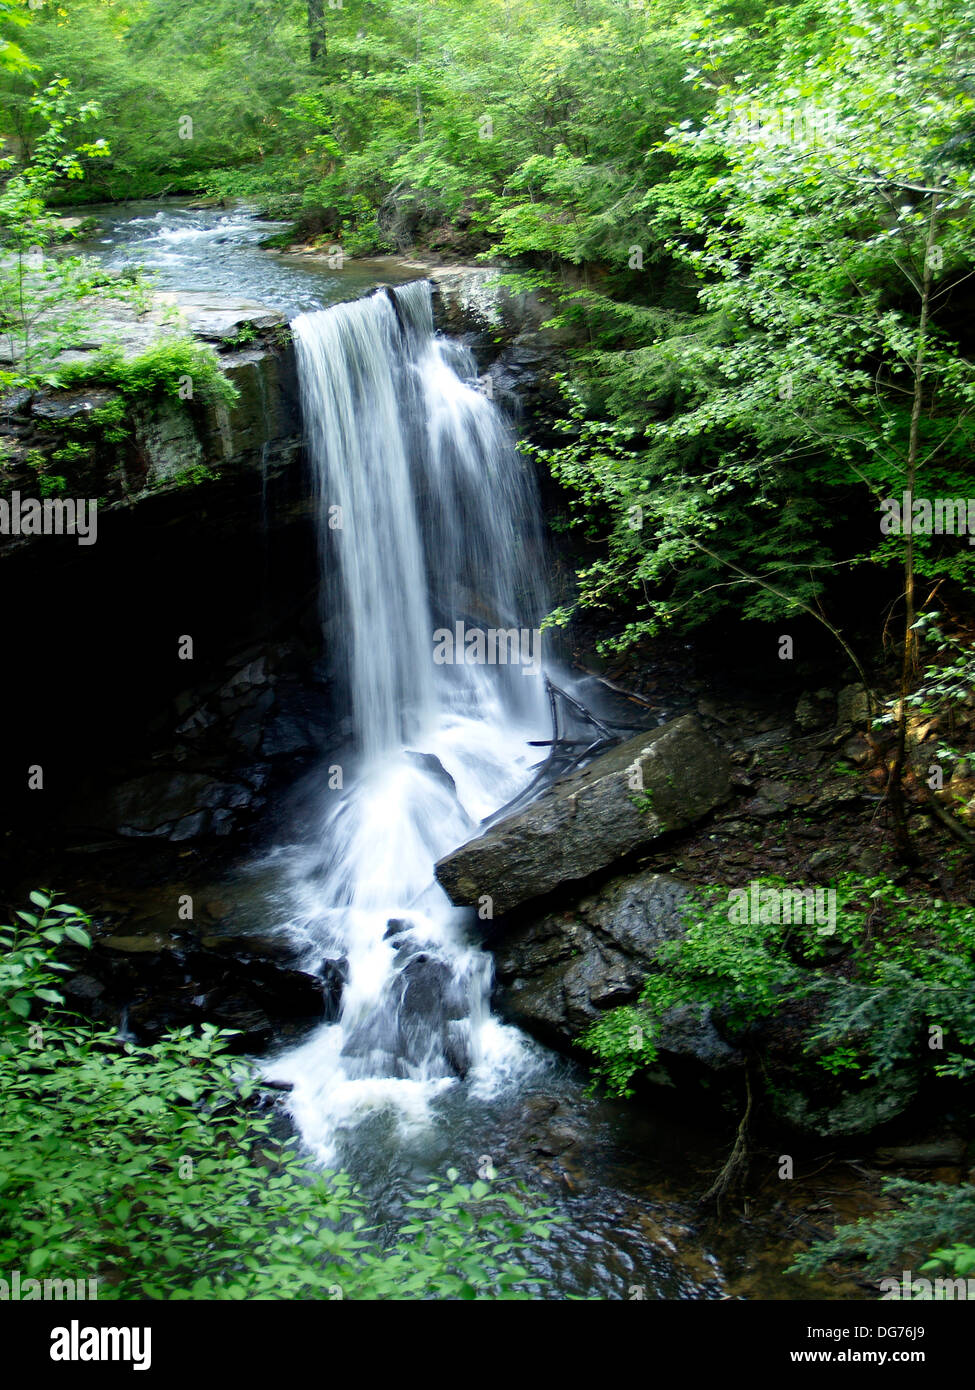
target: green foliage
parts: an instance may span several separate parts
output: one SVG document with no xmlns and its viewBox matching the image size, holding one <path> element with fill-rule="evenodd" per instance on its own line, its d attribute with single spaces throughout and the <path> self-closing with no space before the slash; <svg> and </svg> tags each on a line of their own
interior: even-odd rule
<svg viewBox="0 0 975 1390">
<path fill-rule="evenodd" d="M 41 1005 L 63 1003 L 63 995 L 54 987 L 58 982 L 57 972 L 64 972 L 68 967 L 54 960 L 54 949 L 66 939 L 85 946 L 90 945 L 89 921 L 78 909 L 68 904 L 55 904 L 50 892 L 35 890 L 30 895 L 31 910 L 17 910 L 16 917 L 20 920 L 0 931 L 0 1024 L 6 1029 L 13 1021 L 26 1019 Z"/>
<path fill-rule="evenodd" d="M 961 738 L 970 741 L 970 708 L 975 688 L 975 652 L 967 635 L 946 631 L 942 625 L 942 615 L 937 612 L 921 613 L 913 626 L 918 638 L 921 652 L 927 658 L 916 682 L 905 703 L 910 714 L 922 721 L 933 721 L 939 734 L 935 755 L 941 769 L 943 786 L 957 771 L 963 778 L 973 756 L 971 748 L 964 751 L 957 746 Z M 890 700 L 874 722 L 879 729 L 897 723 L 899 701 Z M 914 769 L 926 781 L 930 763 L 923 769 Z M 962 791 L 956 795 L 963 806 L 967 803 L 967 795 Z"/>
<path fill-rule="evenodd" d="M 57 419 L 41 425 L 58 436 L 68 435 L 66 442 L 48 452 L 30 449 L 25 462 L 38 471 L 38 487 L 43 497 L 68 489 L 70 479 L 97 462 L 101 446 L 125 444 L 132 432 L 131 410 L 134 405 L 167 398 L 180 400 L 185 409 L 193 409 L 194 404 L 230 406 L 240 394 L 222 370 L 214 350 L 189 338 L 168 337 L 160 341 L 135 358 L 127 358 L 121 349 L 109 347 L 86 361 L 62 368 L 50 384 L 63 388 L 98 386 L 116 391 L 118 395 L 97 408 L 68 419 Z M 167 479 L 167 486 L 195 485 L 218 478 L 219 472 L 204 463 L 185 466 Z M 65 474 L 54 471 L 54 467 L 64 468 Z"/>
<path fill-rule="evenodd" d="M 196 464 L 176 471 L 167 479 L 166 486 L 195 486 L 210 481 L 216 480 L 219 476 L 217 472 L 204 464 Z"/>
<path fill-rule="evenodd" d="M 63 475 L 54 473 L 49 470 L 49 462 L 75 461 L 79 457 L 87 457 L 88 449 L 82 449 L 81 455 L 71 448 L 54 451 L 49 460 L 42 450 L 34 448 L 27 451 L 24 462 L 37 472 L 37 487 L 41 497 L 54 496 L 67 491 L 67 478 Z"/>
<path fill-rule="evenodd" d="M 860 880 L 848 875 L 836 884 L 836 931 L 822 934 L 815 923 L 775 920 L 790 915 L 764 906 L 766 889 L 779 895 L 786 886 L 779 878 L 758 880 L 760 913 L 733 911 L 726 889 L 699 890 L 684 907 L 685 934 L 661 946 L 636 1005 L 613 1010 L 584 1033 L 579 1043 L 594 1055 L 593 1073 L 613 1095 L 632 1095 L 632 1079 L 656 1061 L 660 1031 L 672 1011 L 689 1005 L 713 1010 L 733 1037 L 790 1012 L 805 999 L 815 1005 L 805 1026 L 803 1054 L 822 1071 L 864 1083 L 922 1056 L 931 1028 L 941 1029 L 941 1048 L 926 1051 L 935 1077 L 965 1081 L 975 1075 L 975 908 L 936 900 L 919 900 L 883 879 Z"/>
<path fill-rule="evenodd" d="M 30 72 L 34 66 L 21 47 L 5 34 L 0 34 L 0 66 L 9 73 L 18 74 Z M 10 4 L 0 2 L 0 28 L 9 32 L 10 27 L 22 27 L 28 23 L 27 15 Z"/>
<path fill-rule="evenodd" d="M 79 0 L 69 6 L 46 4 L 33 11 L 27 46 L 36 67 L 46 74 L 66 73 L 82 91 L 97 92 L 107 128 L 112 130 L 112 151 L 92 177 L 92 190 L 83 195 L 66 183 L 58 191 L 63 202 L 145 196 L 199 188 L 203 170 L 236 159 L 261 161 L 275 130 L 276 108 L 292 89 L 293 51 L 288 39 L 300 30 L 301 4 L 270 5 L 253 0 L 243 4 L 177 4 L 170 0 L 138 0 L 124 7 L 97 0 Z M 34 86 L 29 74 L 7 76 L 0 93 L 7 128 L 30 157 L 39 127 L 29 102 Z"/>
<path fill-rule="evenodd" d="M 975 1275 L 975 1247 L 961 1243 L 957 1243 L 947 1248 L 933 1250 L 930 1261 L 921 1266 L 923 1272 L 933 1271 L 938 1273 L 949 1272 L 952 1276 L 969 1277 Z"/>
<path fill-rule="evenodd" d="M 83 179 L 87 162 L 108 152 L 104 141 L 73 143 L 78 130 L 97 118 L 98 108 L 92 103 L 76 103 L 66 79 L 58 79 L 32 94 L 27 105 L 39 128 L 30 159 L 16 166 L 12 155 L 0 158 L 0 169 L 7 174 L 0 193 L 0 332 L 7 343 L 7 356 L 16 366 L 16 370 L 0 372 L 0 385 L 31 387 L 48 379 L 51 361 L 77 330 L 80 321 L 77 306 L 97 282 L 106 278 L 79 259 L 47 254 L 45 248 L 64 234 L 46 209 L 46 199 L 61 181 Z"/>
<path fill-rule="evenodd" d="M 228 405 L 238 399 L 239 393 L 222 371 L 216 353 L 210 348 L 191 339 L 171 337 L 161 340 L 136 357 L 127 359 L 121 349 L 109 348 L 85 362 L 63 368 L 59 373 L 59 384 L 67 388 L 76 385 L 99 385 L 116 389 L 126 398 L 144 400 L 165 397 Z M 108 417 L 102 417 L 104 423 L 116 423 L 122 416 Z"/>
<path fill-rule="evenodd" d="M 935 658 L 924 667 L 921 681 L 908 698 L 908 704 L 924 716 L 930 716 L 950 707 L 958 707 L 970 698 L 975 687 L 975 654 L 969 645 L 953 635 L 944 632 L 938 624 L 941 616 L 937 611 L 919 614 L 915 627 L 925 640 L 932 645 Z"/>
<path fill-rule="evenodd" d="M 903 538 L 879 533 L 877 502 L 898 492 L 916 463 L 918 492 L 963 496 L 974 433 L 975 378 L 964 335 L 973 232 L 970 58 L 975 18 L 972 0 L 947 8 L 831 0 L 766 8 L 713 0 L 690 12 L 676 1 L 476 0 L 393 0 L 365 15 L 357 2 L 315 16 L 297 0 L 281 6 L 144 0 L 128 8 L 81 0 L 67 12 L 46 7 L 35 15 L 30 38 L 43 71 L 84 75 L 114 133 L 112 157 L 91 162 L 111 197 L 164 187 L 252 199 L 272 215 L 296 219 L 302 235 L 356 254 L 414 246 L 517 259 L 522 278 L 559 294 L 554 324 L 574 328 L 589 345 L 572 364 L 564 440 L 538 454 L 571 495 L 570 516 L 594 550 L 581 572 L 578 596 L 548 620 L 563 626 L 579 607 L 604 610 L 618 626 L 609 648 L 624 647 L 667 624 L 694 625 L 726 609 L 760 621 L 819 610 L 855 567 L 889 568 L 903 560 Z M 916 537 L 911 561 L 924 581 L 970 585 L 975 555 L 955 537 Z M 44 137 L 31 78 L 0 77 L 0 99 L 28 159 Z M 939 259 L 925 299 L 932 236 Z"/>
<path fill-rule="evenodd" d="M 451 1299 L 527 1297 L 539 1284 L 519 1261 L 520 1250 L 547 1233 L 553 1214 L 517 1193 L 479 1181 L 467 1186 L 453 1169 L 406 1203 L 409 1216 L 389 1238 L 368 1227 L 364 1205 L 346 1174 L 321 1171 L 296 1152 L 296 1142 L 274 1139 L 272 1116 L 253 1108 L 261 1089 L 247 1063 L 226 1053 L 228 1034 L 206 1024 L 198 1037 L 188 1027 L 145 1049 L 120 1040 L 115 1030 L 80 1022 L 61 1012 L 54 953 L 64 939 L 88 946 L 90 922 L 78 909 L 35 891 L 17 926 L 0 931 L 0 1082 L 5 1100 L 0 1118 L 0 1266 L 38 1277 L 98 1278 L 100 1299 L 235 1299 L 254 1298 Z"/>
<path fill-rule="evenodd" d="M 975 1187 L 969 1184 L 923 1183 L 902 1179 L 889 1179 L 884 1186 L 885 1195 L 898 1203 L 894 1208 L 837 1228 L 830 1240 L 818 1241 L 794 1260 L 794 1270 L 813 1273 L 830 1261 L 857 1259 L 868 1276 L 897 1275 L 905 1268 L 919 1268 L 938 1274 L 945 1270 L 960 1277 L 971 1277 L 975 1267 L 975 1253 L 967 1242 L 975 1228 Z"/>
<path fill-rule="evenodd" d="M 574 496 L 579 523 L 601 548 L 580 576 L 580 606 L 636 612 L 615 645 L 625 645 L 667 623 L 695 624 L 734 604 L 740 615 L 764 621 L 815 609 L 850 566 L 901 564 L 905 541 L 879 531 L 879 500 L 900 494 L 916 464 L 915 496 L 965 496 L 975 384 L 962 324 L 949 305 L 971 274 L 973 234 L 970 54 L 973 11 L 969 3 L 940 12 L 936 23 L 923 4 L 885 7 L 831 0 L 818 12 L 815 39 L 788 7 L 771 13 L 769 29 L 783 40 L 780 60 L 763 74 L 768 45 L 746 30 L 703 28 L 694 39 L 696 80 L 712 91 L 715 106 L 702 122 L 688 110 L 671 128 L 653 156 L 668 169 L 644 194 L 646 225 L 636 244 L 675 261 L 697 301 L 684 307 L 658 289 L 655 305 L 616 304 L 602 291 L 575 289 L 567 304 L 586 308 L 593 344 L 577 369 L 566 441 L 542 455 Z M 959 538 L 915 536 L 913 562 L 925 580 L 971 584 L 973 553 Z M 790 138 L 774 122 L 785 113 L 810 121 Z"/>
</svg>

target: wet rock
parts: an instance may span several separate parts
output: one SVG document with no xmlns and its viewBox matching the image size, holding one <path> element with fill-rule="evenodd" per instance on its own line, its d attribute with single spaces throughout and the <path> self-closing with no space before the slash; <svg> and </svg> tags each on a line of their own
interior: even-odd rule
<svg viewBox="0 0 975 1390">
<path fill-rule="evenodd" d="M 322 962 L 318 974 L 322 984 L 322 995 L 324 1003 L 324 1016 L 327 1021 L 334 1021 L 339 1017 L 343 992 L 348 979 L 348 963 L 346 959 L 335 960 L 329 959 Z"/>
<path fill-rule="evenodd" d="M 830 811 L 838 807 L 858 803 L 860 799 L 861 784 L 858 778 L 843 775 L 829 778 L 817 789 L 813 798 L 809 805 L 811 810 L 817 812 Z"/>
<path fill-rule="evenodd" d="M 282 690 L 280 686 L 272 713 L 265 723 L 260 745 L 262 757 L 269 758 L 319 751 L 326 745 L 332 731 L 328 713 L 320 697 L 313 693 L 296 687 Z"/>
<path fill-rule="evenodd" d="M 562 1154 L 584 1142 L 586 1136 L 584 1128 L 567 1119 L 558 1118 L 545 1124 L 535 1142 L 534 1146 L 537 1152 L 545 1156 L 556 1156 Z"/>
<path fill-rule="evenodd" d="M 741 747 L 745 750 L 752 753 L 775 750 L 779 748 L 788 741 L 791 731 L 788 727 L 778 727 L 751 735 L 741 740 Z"/>
<path fill-rule="evenodd" d="M 422 953 L 411 958 L 398 977 L 395 990 L 404 1016 L 415 1014 L 437 1023 L 462 1019 L 466 1017 L 466 1002 L 450 969 L 445 962 Z"/>
<path fill-rule="evenodd" d="M 148 933 L 143 935 L 117 935 L 101 938 L 99 944 L 106 949 L 127 954 L 155 953 L 164 950 L 178 950 L 178 941 L 158 933 Z"/>
<path fill-rule="evenodd" d="M 32 407 L 32 414 L 37 417 L 55 423 L 75 420 L 90 414 L 108 404 L 116 398 L 119 393 L 109 390 L 88 389 L 90 390 L 60 392 L 35 398 Z"/>
<path fill-rule="evenodd" d="M 862 766 L 868 762 L 870 755 L 870 749 L 865 739 L 860 734 L 844 742 L 842 750 L 844 757 L 858 766 Z"/>
<path fill-rule="evenodd" d="M 419 752 L 411 750 L 404 750 L 404 757 L 443 785 L 452 795 L 456 795 L 456 784 L 453 778 L 443 766 L 439 758 L 432 754 Z"/>
<path fill-rule="evenodd" d="M 221 688 L 218 693 L 221 698 L 233 698 L 256 687 L 261 687 L 267 684 L 268 678 L 266 667 L 266 658 L 262 656 L 253 660 L 237 671 Z"/>
<path fill-rule="evenodd" d="M 206 938 L 201 942 L 181 932 L 169 938 L 160 933 L 99 938 L 84 958 L 97 988 L 88 988 L 89 1011 L 99 1018 L 124 1016 L 139 1041 L 155 1041 L 171 1029 L 208 1023 L 241 1031 L 233 1046 L 240 1051 L 260 1051 L 269 1044 L 278 1024 L 335 1019 L 340 1005 L 343 977 L 337 968 L 315 976 L 292 965 L 293 952 L 284 943 L 246 937 Z"/>
<path fill-rule="evenodd" d="M 829 690 L 820 690 L 815 692 L 804 692 L 800 697 L 795 710 L 795 722 L 804 733 L 823 728 L 832 723 L 835 711 L 835 698 Z"/>
<path fill-rule="evenodd" d="M 205 462 L 203 443 L 198 435 L 195 421 L 181 402 L 165 398 L 151 403 L 132 407 L 131 413 L 136 447 L 147 466 L 145 482 L 148 487 L 156 487 L 177 481 L 184 477 L 189 469 L 201 467 Z"/>
<path fill-rule="evenodd" d="M 165 296 L 177 304 L 186 327 L 194 335 L 209 341 L 221 342 L 239 334 L 241 329 L 258 332 L 274 328 L 285 323 L 285 315 L 255 301 L 223 295 L 198 294 L 187 292 L 176 292 Z"/>
<path fill-rule="evenodd" d="M 175 733 L 191 737 L 201 733 L 218 722 L 216 716 L 209 712 L 204 705 L 196 710 L 189 717 L 176 727 Z"/>
<path fill-rule="evenodd" d="M 837 720 L 840 725 L 850 725 L 856 728 L 865 728 L 868 723 L 868 702 L 866 693 L 860 684 L 852 684 L 841 689 L 837 698 Z"/>
<path fill-rule="evenodd" d="M 470 1031 L 470 1026 L 467 1020 L 447 1022 L 444 1041 L 444 1056 L 449 1069 L 462 1080 L 468 1074 L 472 1063 L 472 1053 Z"/>
<path fill-rule="evenodd" d="M 584 878 L 670 830 L 680 829 L 706 814 L 730 794 L 728 757 L 703 733 L 694 716 L 686 716 L 628 741 L 596 759 L 582 771 L 561 780 L 526 809 L 510 816 L 438 862 L 435 874 L 454 903 L 474 906 L 483 894 L 491 896 L 497 915 L 566 883 Z"/>
<path fill-rule="evenodd" d="M 567 1048 L 607 1010 L 636 999 L 663 943 L 679 938 L 684 930 L 680 909 L 689 889 L 675 878 L 650 872 L 618 878 L 578 902 L 572 909 L 553 913 L 504 929 L 492 946 L 499 984 L 497 1003 L 504 1016 L 553 1045 Z M 661 1052 L 715 1069 L 739 1064 L 740 1055 L 721 1038 L 707 1010 L 689 1006 L 673 1010 L 665 1019 L 659 1039 Z"/>
<path fill-rule="evenodd" d="M 271 774 L 271 765 L 266 763 L 257 763 L 252 765 L 236 768 L 237 776 L 255 791 L 261 791 L 267 784 Z"/>
<path fill-rule="evenodd" d="M 825 831 L 822 826 L 811 824 L 807 825 L 801 822 L 791 827 L 793 834 L 797 837 L 802 839 L 815 840 L 823 839 L 825 835 Z"/>
<path fill-rule="evenodd" d="M 716 822 L 712 834 L 720 836 L 743 837 L 750 838 L 754 833 L 755 827 L 746 821 L 735 819 Z"/>
<path fill-rule="evenodd" d="M 261 744 L 265 726 L 265 718 L 274 701 L 274 693 L 270 690 L 256 691 L 256 697 L 246 701 L 233 720 L 230 736 L 232 742 L 251 754 L 256 753 Z M 273 736 L 270 742 L 273 748 Z"/>
<path fill-rule="evenodd" d="M 3 393 L 0 397 L 0 414 L 8 418 L 16 414 L 25 413 L 30 405 L 34 397 L 34 391 L 25 388 Z"/>
<path fill-rule="evenodd" d="M 366 1060 L 376 1074 L 407 1077 L 415 1076 L 418 1068 L 432 1068 L 432 1074 L 464 1076 L 471 1065 L 470 1030 L 464 989 L 446 962 L 426 951 L 418 952 L 405 941 L 401 951 L 410 954 L 382 1003 L 350 1026 L 343 1047 L 343 1055 Z"/>
<path fill-rule="evenodd" d="M 74 973 L 70 977 L 66 976 L 59 985 L 67 1000 L 75 1000 L 83 1007 L 100 998 L 105 993 L 105 986 L 98 979 L 93 976 L 82 973 Z"/>
<path fill-rule="evenodd" d="M 954 1136 L 950 1136 L 941 1139 L 912 1144 L 882 1147 L 876 1150 L 876 1159 L 881 1162 L 897 1164 L 908 1167 L 915 1166 L 920 1167 L 925 1166 L 936 1167 L 941 1165 L 957 1167 L 964 1163 L 967 1145 L 964 1139 Z"/>
<path fill-rule="evenodd" d="M 827 868 L 836 862 L 837 858 L 837 850 L 827 847 L 816 851 L 811 855 L 807 861 L 807 866 L 809 870 L 814 871 Z"/>
<path fill-rule="evenodd" d="M 254 790 L 242 782 L 222 782 L 202 772 L 159 771 L 135 778 L 118 786 L 101 802 L 85 808 L 85 824 L 115 831 L 122 836 L 167 838 L 176 841 L 190 840 L 211 833 L 227 833 L 235 824 L 237 813 L 248 810 L 254 798 Z"/>
<path fill-rule="evenodd" d="M 883 854 L 875 848 L 867 847 L 857 856 L 857 866 L 861 873 L 869 877 L 875 876 L 883 872 L 886 862 Z"/>
<path fill-rule="evenodd" d="M 560 1102 L 554 1097 L 547 1095 L 535 1095 L 527 1098 L 522 1105 L 522 1110 L 525 1115 L 534 1119 L 541 1120 L 550 1116 L 559 1108 Z"/>
<path fill-rule="evenodd" d="M 728 1044 L 718 1032 L 707 1005 L 687 1004 L 668 1009 L 659 1026 L 656 1043 L 665 1063 L 668 1057 L 691 1060 L 715 1071 L 740 1065 L 742 1058 L 738 1050 Z"/>
<path fill-rule="evenodd" d="M 342 1048 L 342 1055 L 365 1060 L 374 1074 L 397 1075 L 397 1056 L 401 1056 L 404 1062 L 408 1060 L 422 1060 L 422 1051 L 418 1048 L 412 1048 L 401 1043 L 399 1021 L 393 1011 L 387 1008 L 375 1012 L 354 1024 L 348 1029 Z"/>
<path fill-rule="evenodd" d="M 177 842 L 196 838 L 206 833 L 212 826 L 212 818 L 209 812 L 204 809 L 193 813 L 180 819 L 167 835 L 170 840 Z M 129 828 L 121 828 L 120 833 L 129 833 Z M 162 833 L 166 833 L 164 828 Z"/>
<path fill-rule="evenodd" d="M 757 795 L 744 805 L 744 811 L 751 816 L 762 819 L 779 817 L 785 811 L 793 807 L 807 805 L 812 799 L 812 794 L 788 783 L 764 780 L 758 784 Z"/>
</svg>

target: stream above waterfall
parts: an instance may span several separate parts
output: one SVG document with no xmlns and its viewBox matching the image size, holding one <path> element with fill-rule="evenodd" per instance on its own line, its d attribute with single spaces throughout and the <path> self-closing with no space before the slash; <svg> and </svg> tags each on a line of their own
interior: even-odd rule
<svg viewBox="0 0 975 1390">
<path fill-rule="evenodd" d="M 547 1297 L 643 1298 L 810 1297 L 823 1291 L 816 1280 L 782 1275 L 792 1253 L 761 1230 L 705 1228 L 692 1200 L 723 1160 L 723 1137 L 697 1131 L 671 1104 L 658 1112 L 592 1098 L 582 1068 L 542 1047 L 490 1012 L 491 957 L 481 948 L 476 914 L 453 909 L 432 879 L 432 864 L 529 783 L 549 726 L 541 680 L 518 671 L 422 662 L 436 629 L 458 620 L 533 630 L 543 615 L 535 497 L 506 420 L 474 387 L 479 366 L 461 346 L 434 333 L 428 287 L 411 274 L 349 261 L 342 270 L 261 250 L 260 241 L 278 228 L 243 210 L 196 209 L 171 201 L 87 210 L 102 226 L 84 248 L 115 269 L 139 263 L 155 273 L 159 289 L 256 300 L 293 318 L 319 527 L 324 599 L 338 682 L 353 714 L 353 734 L 303 781 L 299 812 L 281 807 L 280 833 L 244 864 L 192 893 L 226 901 L 235 933 L 278 937 L 296 947 L 309 970 L 334 961 L 347 978 L 341 1016 L 281 1045 L 263 1064 L 266 1075 L 293 1088 L 281 1104 L 307 1145 L 327 1166 L 346 1168 L 360 1185 L 376 1221 L 393 1226 L 420 1181 L 453 1167 L 465 1182 L 491 1174 L 520 1181 L 558 1209 L 563 1221 L 527 1257 Z M 141 930 L 171 919 L 172 886 L 143 894 Z M 362 298 L 379 280 L 400 285 L 396 295 Z"/>
<path fill-rule="evenodd" d="M 378 262 L 343 259 L 341 269 L 331 269 L 323 257 L 312 258 L 267 252 L 260 244 L 287 225 L 260 219 L 252 209 L 201 208 L 182 198 L 119 204 L 92 205 L 76 209 L 78 216 L 96 219 L 98 228 L 74 245 L 118 273 L 138 266 L 150 274 L 157 289 L 166 292 L 217 295 L 258 302 L 290 316 L 364 294 L 380 280 L 395 282 L 412 278 L 410 272 L 383 261 L 380 274 Z"/>
</svg>

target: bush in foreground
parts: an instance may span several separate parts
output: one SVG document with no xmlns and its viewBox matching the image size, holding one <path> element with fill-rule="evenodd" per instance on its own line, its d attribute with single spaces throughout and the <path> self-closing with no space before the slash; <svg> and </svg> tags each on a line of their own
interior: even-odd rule
<svg viewBox="0 0 975 1390">
<path fill-rule="evenodd" d="M 0 1269 L 19 1269 L 23 1277 L 98 1278 L 100 1299 L 456 1299 L 529 1297 L 538 1283 L 517 1260 L 527 1241 L 547 1235 L 551 1213 L 482 1182 L 462 1186 L 453 1169 L 407 1204 L 414 1213 L 390 1244 L 380 1243 L 348 1174 L 321 1171 L 297 1152 L 295 1139 L 283 1143 L 271 1136 L 272 1118 L 252 1108 L 260 1086 L 247 1063 L 227 1053 L 227 1034 L 205 1024 L 201 1036 L 186 1028 L 147 1048 L 122 1041 L 114 1030 L 77 1020 L 63 1012 L 57 973 L 69 968 L 54 957 L 64 939 L 88 946 L 90 922 L 82 911 L 35 891 L 31 910 L 18 913 L 19 925 L 0 929 L 0 1085 L 5 1099 L 0 1121 Z"/>
</svg>

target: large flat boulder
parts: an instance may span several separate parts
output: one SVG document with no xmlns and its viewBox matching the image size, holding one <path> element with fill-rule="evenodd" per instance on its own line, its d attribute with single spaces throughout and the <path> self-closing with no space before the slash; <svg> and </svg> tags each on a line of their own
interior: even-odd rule
<svg viewBox="0 0 975 1390">
<path fill-rule="evenodd" d="M 688 715 L 627 741 L 598 758 L 581 771 L 562 779 L 524 810 L 515 813 L 445 857 L 436 865 L 436 876 L 452 901 L 459 905 L 476 905 L 488 895 L 498 916 L 563 884 L 588 877 L 665 833 L 690 825 L 725 799 L 730 793 L 730 767 L 727 755 L 708 738 L 694 717 Z"/>
</svg>

